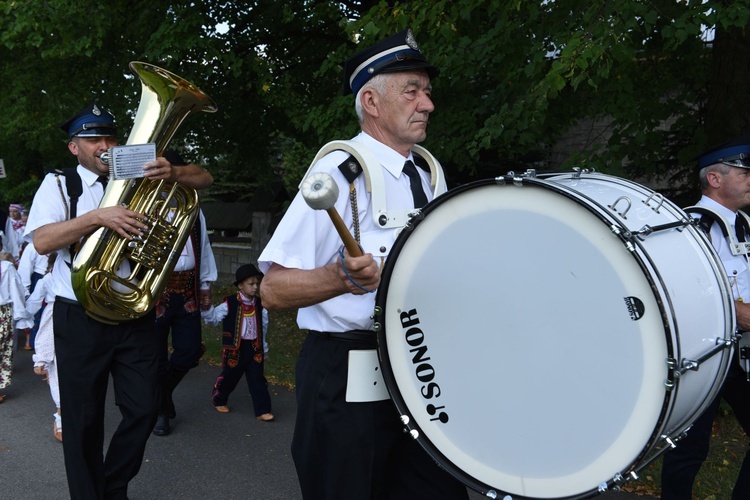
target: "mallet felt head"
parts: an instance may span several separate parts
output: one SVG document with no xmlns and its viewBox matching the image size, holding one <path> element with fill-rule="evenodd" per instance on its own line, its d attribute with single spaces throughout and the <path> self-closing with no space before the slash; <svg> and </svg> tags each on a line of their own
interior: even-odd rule
<svg viewBox="0 0 750 500">
<path fill-rule="evenodd" d="M 305 178 L 300 187 L 302 195 L 309 206 L 316 210 L 327 210 L 334 207 L 339 195 L 339 190 L 338 186 L 330 174 L 323 172 L 317 172 L 309 175 Z"/>
</svg>

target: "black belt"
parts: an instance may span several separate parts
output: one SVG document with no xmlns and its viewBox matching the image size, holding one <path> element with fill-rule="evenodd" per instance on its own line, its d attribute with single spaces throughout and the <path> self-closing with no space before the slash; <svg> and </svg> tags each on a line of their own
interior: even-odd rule
<svg viewBox="0 0 750 500">
<path fill-rule="evenodd" d="M 362 343 L 371 345 L 373 347 L 377 347 L 377 339 L 375 334 L 373 331 L 363 330 L 357 330 L 342 332 L 325 332 L 310 330 L 308 330 L 309 333 L 328 340 L 334 340 L 352 342 Z"/>
<path fill-rule="evenodd" d="M 69 299 L 65 297 L 60 296 L 56 296 L 55 301 L 63 303 L 74 306 L 82 307 L 81 304 L 77 301 Z"/>
</svg>

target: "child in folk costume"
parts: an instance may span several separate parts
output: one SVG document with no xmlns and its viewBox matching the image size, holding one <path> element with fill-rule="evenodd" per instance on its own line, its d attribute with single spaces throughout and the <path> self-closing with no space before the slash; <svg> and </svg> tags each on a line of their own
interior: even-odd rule
<svg viewBox="0 0 750 500">
<path fill-rule="evenodd" d="M 37 282 L 33 292 L 26 301 L 26 310 L 33 317 L 39 310 L 43 308 L 35 341 L 35 353 L 33 357 L 35 374 L 44 376 L 49 385 L 51 395 L 57 411 L 53 414 L 53 435 L 57 440 L 62 442 L 62 423 L 60 411 L 60 398 L 53 328 L 53 304 L 56 296 L 48 284 L 52 278 L 51 271 L 57 254 L 54 252 L 49 256 L 47 273 Z"/>
<path fill-rule="evenodd" d="M 222 304 L 202 312 L 202 317 L 206 323 L 213 325 L 223 322 L 222 344 L 223 342 L 222 371 L 215 384 L 212 396 L 212 402 L 217 411 L 224 413 L 230 412 L 227 404 L 229 396 L 244 374 L 246 379 L 257 419 L 263 421 L 273 421 L 274 417 L 271 412 L 271 401 L 264 373 L 264 360 L 268 350 L 265 339 L 268 323 L 268 313 L 262 306 L 259 295 L 259 287 L 262 274 L 252 264 L 244 264 L 237 269 L 235 282 L 238 292 L 225 298 Z"/>
<path fill-rule="evenodd" d="M 10 253 L 0 251 L 0 391 L 6 388 L 11 384 L 12 374 L 12 362 L 14 338 L 14 327 L 21 329 L 33 327 L 33 319 L 28 314 L 25 308 L 25 290 L 14 265 L 15 260 Z M 4 402 L 6 396 L 0 393 L 0 403 Z"/>
</svg>

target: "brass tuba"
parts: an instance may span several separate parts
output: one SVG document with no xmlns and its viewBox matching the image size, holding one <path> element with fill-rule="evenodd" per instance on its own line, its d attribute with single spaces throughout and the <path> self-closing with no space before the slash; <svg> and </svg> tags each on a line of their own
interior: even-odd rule
<svg viewBox="0 0 750 500">
<path fill-rule="evenodd" d="M 107 323 L 116 323 L 141 317 L 151 310 L 161 296 L 198 215 L 198 196 L 195 190 L 176 183 L 139 178 L 135 179 L 110 180 L 99 208 L 126 204 L 131 210 L 148 215 L 148 229 L 139 239 L 129 240 L 106 228 L 100 228 L 87 238 L 77 253 L 71 268 L 73 288 L 77 298 L 90 316 Z M 193 84 L 161 68 L 143 62 L 130 62 L 130 68 L 142 82 L 141 100 L 127 144 L 155 143 L 157 156 L 161 155 L 177 129 L 187 116 L 196 111 L 216 112 L 217 107 L 214 101 Z"/>
</svg>

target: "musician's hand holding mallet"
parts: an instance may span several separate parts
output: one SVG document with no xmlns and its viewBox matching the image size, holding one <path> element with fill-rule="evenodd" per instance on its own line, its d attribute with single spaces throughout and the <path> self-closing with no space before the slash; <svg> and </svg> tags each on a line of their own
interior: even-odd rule
<svg viewBox="0 0 750 500">
<path fill-rule="evenodd" d="M 317 172 L 307 176 L 300 186 L 300 190 L 305 200 L 310 207 L 317 210 L 326 210 L 345 247 L 338 262 L 338 271 L 341 279 L 351 293 L 359 295 L 372 292 L 380 285 L 380 271 L 379 267 L 371 254 L 364 254 L 338 213 L 334 207 L 339 195 L 338 185 L 328 173 Z"/>
</svg>

